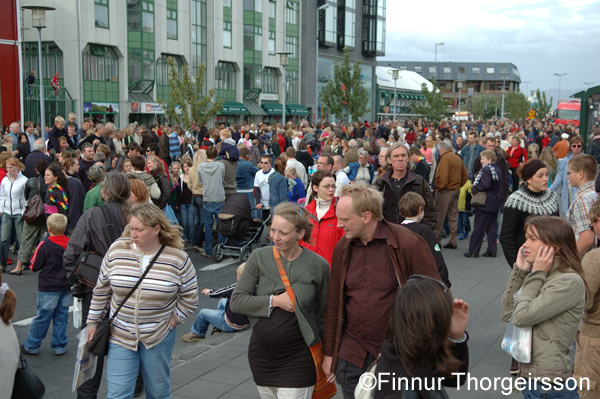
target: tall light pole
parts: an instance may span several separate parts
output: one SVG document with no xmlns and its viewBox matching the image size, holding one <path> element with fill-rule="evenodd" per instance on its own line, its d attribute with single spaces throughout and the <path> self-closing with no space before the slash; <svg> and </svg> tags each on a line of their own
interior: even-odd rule
<svg viewBox="0 0 600 399">
<path fill-rule="evenodd" d="M 394 81 L 394 103 L 393 118 L 393 122 L 397 121 L 396 120 L 397 97 L 397 80 L 399 76 L 399 70 L 397 69 L 393 69 L 392 72 L 392 77 Z"/>
<path fill-rule="evenodd" d="M 557 103 L 560 101 L 561 95 L 561 81 L 563 76 L 567 75 L 567 73 L 561 73 L 563 74 L 555 73 L 554 74 L 554 75 L 559 77 L 559 89 Z"/>
<path fill-rule="evenodd" d="M 51 7 L 31 5 L 20 7 L 23 9 L 29 9 L 32 13 L 32 26 L 38 30 L 38 51 L 39 69 L 38 73 L 40 85 L 40 117 L 41 137 L 45 139 L 45 115 L 44 100 L 42 58 L 42 51 L 41 30 L 46 27 L 46 11 L 51 11 L 56 9 Z"/>
<path fill-rule="evenodd" d="M 276 52 L 280 57 L 280 65 L 283 69 L 282 78 L 282 104 L 283 102 L 282 111 L 282 126 L 285 126 L 286 122 L 286 92 L 287 88 L 286 75 L 286 66 L 289 64 L 288 59 L 291 52 Z"/>
<path fill-rule="evenodd" d="M 316 76 L 315 83 L 315 120 L 314 122 L 316 127 L 318 116 L 319 105 L 318 107 L 319 91 L 318 93 L 319 85 L 318 63 L 319 45 L 319 31 L 320 11 L 328 8 L 329 6 L 328 4 L 324 4 L 317 8 L 316 31 L 316 46 L 315 69 Z"/>
<path fill-rule="evenodd" d="M 525 94 L 527 98 L 529 96 L 528 91 L 528 84 L 532 83 L 532 81 L 524 81 L 521 83 L 525 84 L 526 87 Z"/>
<path fill-rule="evenodd" d="M 586 90 L 588 90 L 591 85 L 595 83 L 593 82 L 583 82 L 583 84 L 587 86 Z"/>
<path fill-rule="evenodd" d="M 502 89 L 502 95 L 501 114 L 501 119 L 504 119 L 504 108 L 505 100 L 505 84 L 507 77 L 505 76 L 502 77 L 503 82 Z"/>
<path fill-rule="evenodd" d="M 438 77 L 437 70 L 437 47 L 445 45 L 445 43 L 443 42 L 438 42 L 440 43 L 435 43 L 434 61 L 435 73 L 435 79 L 437 82 L 437 75 Z"/>
<path fill-rule="evenodd" d="M 460 122 L 461 114 L 461 94 L 463 83 L 460 81 L 457 82 L 458 94 L 458 119 Z"/>
</svg>

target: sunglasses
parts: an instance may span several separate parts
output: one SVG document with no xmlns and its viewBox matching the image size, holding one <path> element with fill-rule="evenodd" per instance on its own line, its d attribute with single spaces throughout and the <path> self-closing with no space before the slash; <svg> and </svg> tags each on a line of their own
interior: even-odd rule
<svg viewBox="0 0 600 399">
<path fill-rule="evenodd" d="M 427 276 L 418 274 L 412 274 L 407 281 L 408 283 L 412 280 L 427 280 L 432 281 L 440 285 L 445 293 L 447 293 L 449 289 L 448 288 L 443 282 L 439 280 L 432 277 Z"/>
<path fill-rule="evenodd" d="M 580 144 L 575 144 L 570 146 L 573 148 L 579 148 L 583 146 Z"/>
</svg>

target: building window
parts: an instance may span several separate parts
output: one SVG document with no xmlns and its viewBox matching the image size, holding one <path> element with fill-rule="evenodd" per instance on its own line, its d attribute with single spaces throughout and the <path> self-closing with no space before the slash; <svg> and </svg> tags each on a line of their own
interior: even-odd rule
<svg viewBox="0 0 600 399">
<path fill-rule="evenodd" d="M 289 58 L 296 59 L 298 59 L 298 50 L 299 46 L 298 43 L 299 39 L 297 37 L 287 36 L 286 39 L 286 51 L 290 53 Z"/>
<path fill-rule="evenodd" d="M 506 68 L 500 68 L 500 74 L 503 75 L 508 75 L 508 69 Z"/>
<path fill-rule="evenodd" d="M 232 23 L 230 22 L 224 22 L 223 25 L 223 46 L 227 48 L 231 48 L 232 46 Z"/>
<path fill-rule="evenodd" d="M 384 53 L 385 51 L 385 21 L 383 20 L 378 19 L 377 22 L 377 28 L 376 47 L 376 51 L 379 53 Z M 379 2 L 383 2 L 384 6 L 384 10 L 383 12 L 385 15 L 385 0 L 379 0 Z"/>
<path fill-rule="evenodd" d="M 345 33 L 344 44 L 349 47 L 355 47 L 355 14 L 354 10 L 348 10 L 348 5 L 346 5 L 347 10 L 345 13 Z"/>
<path fill-rule="evenodd" d="M 407 66 L 401 66 L 400 65 L 399 70 L 404 71 L 408 70 L 407 69 Z"/>
<path fill-rule="evenodd" d="M 232 0 L 223 0 L 223 6 L 226 7 L 230 7 L 232 6 L 231 1 Z"/>
<path fill-rule="evenodd" d="M 150 2 L 144 1 L 142 3 L 142 31 L 148 33 L 154 33 L 154 4 Z"/>
<path fill-rule="evenodd" d="M 286 69 L 286 84 L 287 88 L 286 93 L 286 100 L 289 100 L 289 102 L 298 102 L 299 100 L 298 75 L 298 71 L 295 71 Z"/>
<path fill-rule="evenodd" d="M 495 68 L 491 67 L 487 67 L 489 68 L 486 68 L 486 73 L 489 74 L 494 74 L 495 72 Z"/>
<path fill-rule="evenodd" d="M 244 0 L 243 2 L 243 6 L 245 11 L 251 11 L 262 12 L 262 0 Z"/>
<path fill-rule="evenodd" d="M 171 10 L 167 9 L 167 38 L 170 39 L 177 40 L 178 36 L 177 21 L 177 11 L 175 10 Z"/>
<path fill-rule="evenodd" d="M 83 80 L 106 81 L 114 82 L 118 81 L 118 58 L 112 48 L 103 46 L 89 44 L 83 54 Z"/>
<path fill-rule="evenodd" d="M 191 67 L 194 77 L 197 72 L 198 65 L 202 63 L 206 56 L 206 0 L 192 0 L 192 58 Z"/>
<path fill-rule="evenodd" d="M 299 13 L 299 4 L 295 2 L 289 0 L 287 1 L 286 2 L 286 23 L 294 25 L 298 25 Z"/>
<path fill-rule="evenodd" d="M 446 74 L 450 74 L 451 72 L 451 67 L 443 67 L 443 73 Z"/>
<path fill-rule="evenodd" d="M 337 23 L 337 7 L 331 7 L 326 8 L 325 13 L 325 41 L 333 43 L 337 42 L 336 41 L 337 28 L 336 30 Z"/>
<path fill-rule="evenodd" d="M 457 68 L 458 72 L 458 74 L 460 74 L 464 75 L 466 73 L 466 69 L 463 65 L 463 67 L 459 67 Z"/>
<path fill-rule="evenodd" d="M 219 61 L 215 68 L 215 89 L 220 90 L 236 90 L 236 74 L 235 69 L 232 63 Z"/>
<path fill-rule="evenodd" d="M 169 82 L 169 66 L 167 63 L 167 58 L 173 58 L 175 63 L 175 67 L 179 73 L 182 71 L 182 62 L 179 56 L 175 55 L 167 55 L 163 54 L 156 62 L 156 84 L 162 86 L 168 86 Z"/>
<path fill-rule="evenodd" d="M 386 14 L 386 0 L 377 0 L 377 14 L 379 17 L 383 17 L 385 20 Z"/>
<path fill-rule="evenodd" d="M 277 71 L 275 68 L 271 68 L 265 67 L 263 73 L 263 83 L 262 92 L 267 93 L 274 94 L 278 94 L 278 83 L 279 79 Z"/>
<path fill-rule="evenodd" d="M 109 29 L 109 9 L 108 0 L 94 0 L 95 24 L 96 27 L 100 28 L 104 28 Z"/>
<path fill-rule="evenodd" d="M 418 73 L 422 73 L 423 70 L 421 66 L 415 66 L 414 69 L 414 71 Z"/>
<path fill-rule="evenodd" d="M 262 51 L 262 28 L 255 25 L 253 30 L 254 32 L 254 50 L 258 51 Z"/>
<path fill-rule="evenodd" d="M 269 18 L 276 18 L 276 1 L 274 0 L 269 0 Z"/>
<path fill-rule="evenodd" d="M 57 71 L 62 79 L 64 75 L 63 64 L 63 54 L 59 47 L 53 42 L 42 42 L 42 61 L 43 75 L 44 79 L 50 79 Z M 28 75 L 30 71 L 35 70 L 39 72 L 38 49 L 38 42 L 27 42 L 23 43 L 24 69 Z M 39 80 L 36 79 L 36 85 L 39 85 Z M 48 83 L 44 83 L 45 86 Z"/>
<path fill-rule="evenodd" d="M 436 72 L 436 68 L 435 66 L 432 66 L 428 67 L 428 70 L 430 74 L 435 74 Z"/>
<path fill-rule="evenodd" d="M 480 68 L 478 67 L 473 67 L 472 69 L 472 73 L 475 74 L 480 74 L 481 72 Z"/>
<path fill-rule="evenodd" d="M 276 32 L 274 31 L 269 31 L 269 37 L 268 46 L 268 50 L 270 55 L 274 55 L 275 54 L 276 40 Z"/>
</svg>

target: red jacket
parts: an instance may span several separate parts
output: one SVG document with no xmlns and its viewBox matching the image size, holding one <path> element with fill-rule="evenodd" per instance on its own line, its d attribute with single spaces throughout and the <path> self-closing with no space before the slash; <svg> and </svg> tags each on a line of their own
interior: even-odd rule
<svg viewBox="0 0 600 399">
<path fill-rule="evenodd" d="M 523 147 L 519 146 L 518 148 L 513 150 L 512 146 L 507 149 L 507 160 L 509 163 L 511 169 L 518 168 L 520 163 L 525 163 L 528 159 L 527 151 Z"/>
<path fill-rule="evenodd" d="M 319 222 L 316 216 L 317 215 L 316 208 L 317 200 L 312 200 L 305 208 L 311 215 L 310 220 L 314 227 L 312 231 L 310 243 L 302 241 L 299 244 L 323 257 L 329 264 L 331 269 L 333 250 L 338 241 L 344 234 L 344 230 L 337 227 L 338 220 L 335 212 L 335 208 L 338 198 L 335 196 L 329 209 Z"/>
</svg>

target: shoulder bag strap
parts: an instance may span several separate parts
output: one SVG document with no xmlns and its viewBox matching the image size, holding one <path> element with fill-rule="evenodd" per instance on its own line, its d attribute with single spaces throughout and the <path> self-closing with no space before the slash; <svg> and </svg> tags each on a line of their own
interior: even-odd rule
<svg viewBox="0 0 600 399">
<path fill-rule="evenodd" d="M 154 257 L 150 262 L 142 275 L 138 280 L 133 288 L 131 289 L 112 316 L 110 320 L 111 324 L 114 319 L 122 307 L 131 296 L 136 290 L 139 286 L 141 282 L 149 272 L 154 263 L 160 255 L 165 247 L 165 245 L 162 245 Z"/>
<path fill-rule="evenodd" d="M 112 244 L 116 239 L 117 238 L 114 230 L 114 227 L 110 213 L 110 212 L 107 205 L 103 205 L 99 207 L 102 210 L 107 228 L 107 229 L 111 243 Z"/>
<path fill-rule="evenodd" d="M 292 288 L 287 275 L 284 269 L 282 261 L 278 250 L 273 246 L 273 253 L 280 275 L 285 288 L 288 295 L 289 296 L 295 311 L 295 295 Z"/>
</svg>

